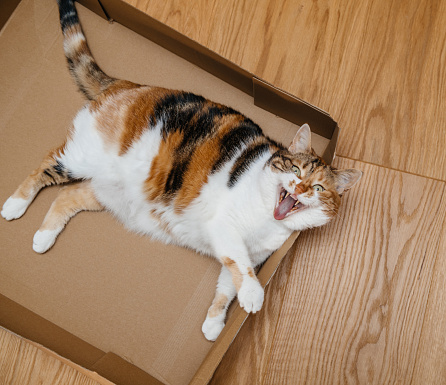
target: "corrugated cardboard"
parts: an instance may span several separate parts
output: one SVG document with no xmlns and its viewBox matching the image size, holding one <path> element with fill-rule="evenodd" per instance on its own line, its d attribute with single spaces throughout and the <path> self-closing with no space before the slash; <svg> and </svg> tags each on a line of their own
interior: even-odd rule
<svg viewBox="0 0 446 385">
<path fill-rule="evenodd" d="M 32 252 L 32 240 L 59 188 L 51 187 L 42 191 L 21 219 L 10 222 L 0 220 L 0 324 L 45 346 L 117 383 L 127 383 L 206 384 L 248 315 L 234 302 L 225 328 L 216 343 L 208 342 L 201 333 L 201 326 L 213 297 L 220 267 L 217 262 L 188 250 L 163 244 L 128 232 L 108 213 L 81 213 L 72 219 L 51 250 L 42 256 Z M 290 142 L 300 124 L 308 121 L 319 135 L 313 134 L 313 147 L 330 161 L 333 157 L 338 129 L 336 123 L 324 112 L 263 82 L 237 66 L 119 0 L 84 0 L 84 4 L 95 13 L 77 4 L 82 25 L 92 51 L 99 64 L 109 75 L 141 83 L 191 91 L 239 110 L 259 124 L 269 136 L 286 144 Z M 56 1 L 50 0 L 22 0 L 0 32 L 0 130 L 1 134 L 0 161 L 1 176 L 0 199 L 2 204 L 23 180 L 39 163 L 48 150 L 62 143 L 72 118 L 84 102 L 71 79 L 65 63 Z M 264 286 L 268 282 L 297 235 L 293 235 L 280 250 L 270 257 L 257 275 Z M 116 22 L 109 23 L 106 16 L 127 25 L 131 30 Z"/>
</svg>

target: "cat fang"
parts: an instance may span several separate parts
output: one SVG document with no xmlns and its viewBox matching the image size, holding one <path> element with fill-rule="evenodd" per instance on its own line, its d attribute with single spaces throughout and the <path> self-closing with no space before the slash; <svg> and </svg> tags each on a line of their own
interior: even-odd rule
<svg viewBox="0 0 446 385">
<path fill-rule="evenodd" d="M 301 211 L 308 207 L 298 200 L 296 195 L 289 192 L 284 188 L 282 187 L 279 194 L 278 199 L 275 206 L 274 213 L 274 218 L 277 220 L 283 220 L 289 216 Z"/>
</svg>

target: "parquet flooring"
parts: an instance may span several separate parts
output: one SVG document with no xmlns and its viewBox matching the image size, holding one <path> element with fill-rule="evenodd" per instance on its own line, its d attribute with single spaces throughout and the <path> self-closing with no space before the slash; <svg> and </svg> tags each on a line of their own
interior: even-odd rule
<svg viewBox="0 0 446 385">
<path fill-rule="evenodd" d="M 90 372 L 72 363 L 62 359 L 53 353 L 37 345 L 32 344 L 26 340 L 1 328 L 0 329 L 0 384 L 19 385 L 94 385 L 112 385 L 112 383 L 102 378 L 95 373 Z"/>
<path fill-rule="evenodd" d="M 364 0 L 299 0 L 242 0 L 181 2 L 172 0 L 125 0 L 150 15 L 206 46 L 265 80 L 329 112 L 342 128 L 336 164 L 340 167 L 357 167 L 365 172 L 362 182 L 345 196 L 340 216 L 328 226 L 303 233 L 279 269 L 267 290 L 265 306 L 260 313 L 249 317 L 215 373 L 212 384 L 389 384 L 446 384 L 446 157 L 446 2 L 441 0 L 404 1 Z"/>
</svg>

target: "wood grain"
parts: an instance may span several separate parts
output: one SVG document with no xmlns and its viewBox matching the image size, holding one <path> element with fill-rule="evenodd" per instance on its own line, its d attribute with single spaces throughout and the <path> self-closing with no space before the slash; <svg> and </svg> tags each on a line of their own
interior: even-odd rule
<svg viewBox="0 0 446 385">
<path fill-rule="evenodd" d="M 414 377 L 411 384 L 446 384 L 446 280 L 446 222 L 444 225 L 439 248 L 437 260 L 434 270 L 434 274 L 429 296 L 429 300 L 422 331 L 422 336 L 416 362 L 414 373 Z M 443 197 L 443 205 L 445 204 L 446 198 L 446 192 Z"/>
<path fill-rule="evenodd" d="M 90 376 L 88 371 L 66 360 L 60 358 L 55 354 L 28 341 L 0 327 L 0 383 L 12 385 L 58 385 L 62 384 L 89 385 L 112 385 L 112 383 L 100 377 L 96 374 L 92 372 Z"/>
<path fill-rule="evenodd" d="M 326 227 L 303 233 L 298 240 L 278 322 L 272 343 L 262 343 L 263 351 L 257 349 L 259 337 L 264 331 L 261 317 L 270 318 L 268 307 L 256 317 L 257 321 L 242 329 L 233 346 L 226 355 L 214 378 L 213 384 L 235 383 L 240 384 L 337 384 L 350 383 L 359 384 L 408 383 L 421 384 L 416 378 L 415 363 L 423 362 L 421 348 L 437 335 L 429 330 L 422 336 L 427 319 L 433 315 L 438 322 L 443 314 L 434 308 L 442 298 L 433 298 L 428 308 L 429 290 L 433 281 L 434 269 L 439 254 L 439 241 L 446 215 L 445 183 L 344 159 L 338 159 L 338 167 L 357 167 L 365 172 L 364 180 L 344 197 L 343 207 L 337 220 Z M 249 378 L 240 373 L 237 362 L 245 363 L 255 352 L 260 356 L 253 362 L 262 362 L 263 371 L 249 369 Z M 446 371 L 446 361 L 441 362 L 441 350 L 444 346 L 440 340 L 437 344 L 437 352 L 431 355 L 430 366 L 437 365 L 436 373 Z M 445 328 L 437 325 L 437 333 L 444 332 Z M 418 378 L 426 371 L 420 366 Z M 439 287 L 439 296 L 444 296 L 443 288 Z"/>
<path fill-rule="evenodd" d="M 446 110 L 445 106 L 446 88 L 446 2 L 441 0 L 425 0 L 387 1 L 366 0 L 359 2 L 352 0 L 286 0 L 276 1 L 260 0 L 196 1 L 189 3 L 173 0 L 162 1 L 150 0 L 125 0 L 129 3 L 211 49 L 267 81 L 329 112 L 343 129 L 339 142 L 338 154 L 343 156 L 446 181 L 446 157 L 444 149 L 446 142 Z"/>
</svg>

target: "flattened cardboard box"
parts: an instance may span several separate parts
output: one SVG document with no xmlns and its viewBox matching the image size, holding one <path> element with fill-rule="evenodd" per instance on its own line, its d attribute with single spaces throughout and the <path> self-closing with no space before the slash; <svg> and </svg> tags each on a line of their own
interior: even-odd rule
<svg viewBox="0 0 446 385">
<path fill-rule="evenodd" d="M 81 213 L 72 219 L 51 250 L 41 256 L 32 251 L 32 240 L 59 188 L 53 187 L 42 190 L 21 220 L 10 221 L 0 220 L 0 325 L 45 346 L 89 369 L 94 370 L 117 383 L 206 384 L 248 315 L 234 302 L 225 328 L 216 343 L 207 342 L 200 329 L 213 298 L 220 266 L 217 262 L 186 249 L 166 245 L 128 232 L 108 213 Z M 308 122 L 314 132 L 312 146 L 328 160 L 333 158 L 338 130 L 337 125 L 326 113 L 273 87 L 182 35 L 119 0 L 83 0 L 93 12 L 77 4 L 82 26 L 97 62 L 109 75 L 135 82 L 191 91 L 239 110 L 260 125 L 267 135 L 285 144 L 291 141 L 299 125 Z M 48 150 L 62 143 L 71 121 L 84 102 L 68 72 L 64 55 L 56 1 L 52 0 L 21 0 L 0 33 L 0 127 L 1 133 L 0 162 L 1 172 L 0 199 L 2 204 L 23 180 L 40 162 Z M 294 234 L 283 247 L 270 257 L 257 275 L 264 286 L 269 281 L 298 234 Z M 118 21 L 110 24 L 105 17 Z"/>
</svg>

